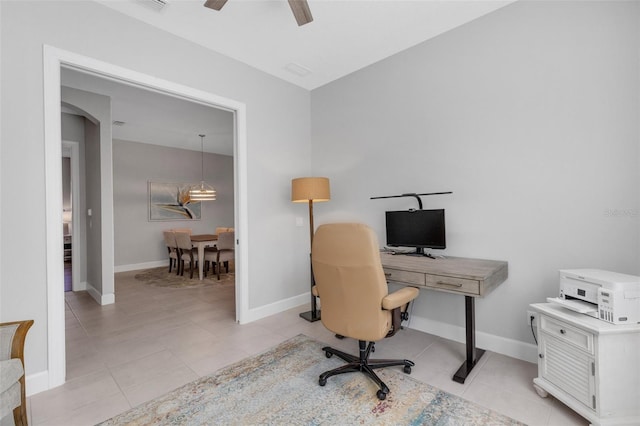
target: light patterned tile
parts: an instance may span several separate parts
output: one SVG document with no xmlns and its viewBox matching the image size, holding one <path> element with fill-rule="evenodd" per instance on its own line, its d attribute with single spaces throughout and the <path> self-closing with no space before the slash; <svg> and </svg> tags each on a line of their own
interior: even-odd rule
<svg viewBox="0 0 640 426">
<path fill-rule="evenodd" d="M 131 408 L 131 406 L 122 393 L 117 393 L 69 411 L 57 417 L 47 419 L 39 423 L 34 423 L 35 426 L 80 426 L 93 425 L 108 419 Z"/>
<path fill-rule="evenodd" d="M 349 353 L 357 354 L 359 344 L 353 339 L 338 339 L 319 322 L 310 323 L 299 317 L 299 313 L 308 310 L 308 306 L 300 306 L 247 325 L 238 325 L 235 320 L 235 293 L 233 288 L 166 289 L 147 286 L 135 280 L 135 271 L 116 274 L 116 304 L 101 307 L 85 292 L 66 294 L 69 375 L 76 378 L 63 386 L 64 390 L 44 392 L 29 399 L 32 424 L 94 424 L 138 404 L 163 394 L 200 376 L 206 375 L 255 353 L 262 352 L 288 338 L 302 333 Z M 444 390 L 470 399 L 532 425 L 561 424 L 585 424 L 580 417 L 553 399 L 541 400 L 529 385 L 536 373 L 534 365 L 487 352 L 463 386 L 450 379 L 465 358 L 465 345 L 406 328 L 394 336 L 377 343 L 373 358 L 407 358 L 417 362 L 411 376 Z M 85 328 L 93 337 L 86 338 Z"/>
<path fill-rule="evenodd" d="M 463 394 L 462 397 L 488 408 L 492 409 L 529 425 L 547 425 L 551 414 L 552 409 L 550 405 L 540 401 L 540 398 L 522 396 L 518 394 L 502 388 L 498 388 L 481 383 L 473 380 Z"/>
<path fill-rule="evenodd" d="M 168 369 L 164 374 L 156 376 L 148 380 L 122 389 L 124 394 L 131 406 L 136 406 L 150 400 L 197 379 L 199 376 L 192 370 L 186 366 Z"/>
<path fill-rule="evenodd" d="M 163 350 L 139 359 L 121 364 L 110 368 L 113 377 L 121 388 L 126 388 L 145 383 L 163 376 L 169 371 L 187 367 L 181 360 L 168 350 Z"/>
<path fill-rule="evenodd" d="M 63 416 L 66 413 L 87 405 L 98 401 L 103 398 L 120 394 L 121 392 L 114 379 L 108 372 L 103 371 L 96 373 L 90 374 L 68 381 L 63 385 L 54 389 L 34 395 L 30 398 L 31 412 L 34 424 L 40 423 L 50 419 Z"/>
<path fill-rule="evenodd" d="M 550 426 L 587 426 L 591 423 L 558 400 L 550 396 L 547 399 L 553 402 L 550 416 L 548 424 Z"/>
<path fill-rule="evenodd" d="M 543 399 L 538 396 L 533 386 L 533 380 L 538 374 L 537 365 L 526 361 L 520 360 L 496 353 L 492 353 L 483 367 L 479 371 L 475 379 L 476 382 L 482 383 L 490 387 L 503 389 L 525 397 L 537 399 L 541 402 L 550 406 L 552 405 L 552 399 Z"/>
</svg>

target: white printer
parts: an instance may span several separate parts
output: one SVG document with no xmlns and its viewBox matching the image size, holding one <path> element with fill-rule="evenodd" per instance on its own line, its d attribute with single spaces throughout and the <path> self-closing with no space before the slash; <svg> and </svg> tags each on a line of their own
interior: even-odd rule
<svg viewBox="0 0 640 426">
<path fill-rule="evenodd" d="M 558 298 L 548 298 L 547 301 L 560 304 L 574 311 L 586 314 L 614 324 L 631 324 L 640 323 L 640 277 L 595 269 L 575 269 L 571 270 L 560 270 L 560 289 Z"/>
</svg>

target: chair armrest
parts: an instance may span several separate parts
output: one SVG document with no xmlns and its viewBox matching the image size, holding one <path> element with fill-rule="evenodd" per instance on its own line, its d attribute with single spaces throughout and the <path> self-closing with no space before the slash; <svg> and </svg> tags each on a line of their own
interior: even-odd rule
<svg viewBox="0 0 640 426">
<path fill-rule="evenodd" d="M 34 320 L 28 320 L 26 321 L 17 321 L 4 323 L 0 323 L 0 331 L 2 346 L 0 349 L 0 359 L 19 358 L 24 364 L 24 345 L 27 333 L 29 329 L 33 324 Z"/>
<path fill-rule="evenodd" d="M 417 297 L 419 294 L 419 289 L 412 287 L 404 287 L 384 297 L 382 301 L 382 308 L 386 310 L 392 310 L 400 307 L 406 304 Z"/>
</svg>

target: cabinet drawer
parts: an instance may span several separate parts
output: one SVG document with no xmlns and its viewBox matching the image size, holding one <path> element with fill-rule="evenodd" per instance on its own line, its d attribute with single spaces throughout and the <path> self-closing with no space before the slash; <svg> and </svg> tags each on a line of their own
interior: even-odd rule
<svg viewBox="0 0 640 426">
<path fill-rule="evenodd" d="M 425 274 L 423 273 L 408 271 L 393 269 L 384 267 L 383 270 L 384 270 L 385 276 L 388 281 L 395 281 L 397 282 L 413 284 L 421 286 L 425 286 Z"/>
<path fill-rule="evenodd" d="M 561 340 L 571 344 L 591 354 L 594 352 L 593 343 L 593 334 L 588 332 L 571 326 L 561 321 L 542 315 L 540 318 L 541 330 L 546 332 Z"/>
<path fill-rule="evenodd" d="M 457 292 L 472 295 L 480 295 L 480 282 L 476 280 L 443 276 L 431 275 L 426 276 L 426 286 L 432 288 L 454 292 Z"/>
</svg>

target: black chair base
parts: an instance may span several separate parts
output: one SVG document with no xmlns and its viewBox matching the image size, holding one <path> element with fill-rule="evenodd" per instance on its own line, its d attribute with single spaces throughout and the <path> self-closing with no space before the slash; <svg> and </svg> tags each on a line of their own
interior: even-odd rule
<svg viewBox="0 0 640 426">
<path fill-rule="evenodd" d="M 335 354 L 349 364 L 325 372 L 320 375 L 318 382 L 320 386 L 325 386 L 327 378 L 335 375 L 353 372 L 361 372 L 368 376 L 378 385 L 379 389 L 376 395 L 380 400 L 384 400 L 390 391 L 386 384 L 382 381 L 374 371 L 374 369 L 382 368 L 392 366 L 404 366 L 403 371 L 407 374 L 411 374 L 411 367 L 415 365 L 411 360 L 400 360 L 380 359 L 370 360 L 369 356 L 371 352 L 375 351 L 374 342 L 359 341 L 359 356 L 355 356 L 328 346 L 322 348 L 327 358 L 331 358 Z"/>
</svg>

